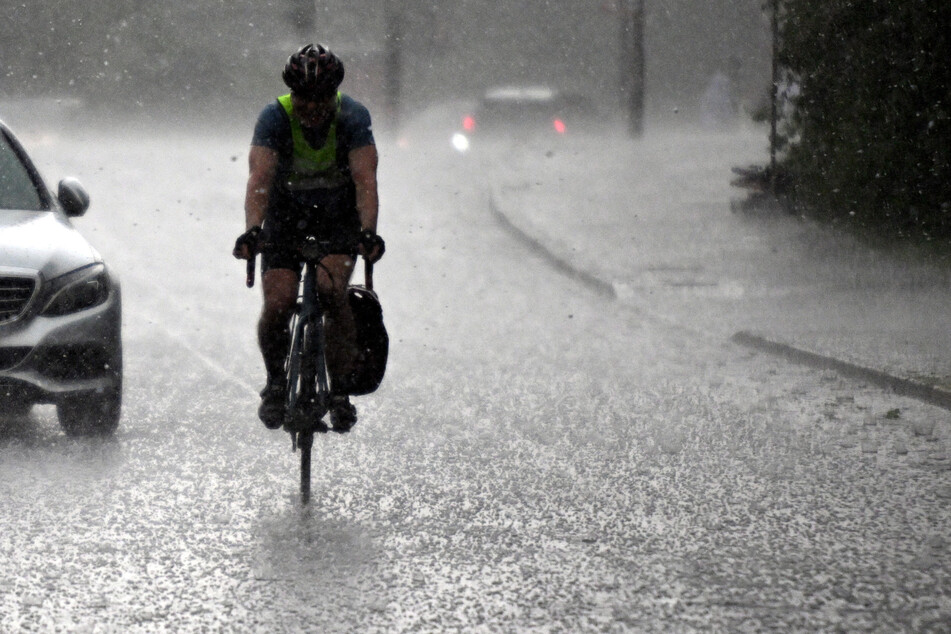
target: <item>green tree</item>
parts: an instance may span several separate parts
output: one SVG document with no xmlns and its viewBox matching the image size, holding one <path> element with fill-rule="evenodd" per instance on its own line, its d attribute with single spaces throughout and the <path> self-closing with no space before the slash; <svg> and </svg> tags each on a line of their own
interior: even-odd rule
<svg viewBox="0 0 951 634">
<path fill-rule="evenodd" d="M 781 5 L 781 33 L 780 62 L 802 87 L 791 122 L 795 143 L 791 145 L 783 165 L 789 173 L 795 197 L 812 208 L 830 216 L 851 218 L 865 225 L 951 236 L 951 144 L 946 143 L 951 136 L 951 4 L 946 0 L 785 0 Z"/>
</svg>

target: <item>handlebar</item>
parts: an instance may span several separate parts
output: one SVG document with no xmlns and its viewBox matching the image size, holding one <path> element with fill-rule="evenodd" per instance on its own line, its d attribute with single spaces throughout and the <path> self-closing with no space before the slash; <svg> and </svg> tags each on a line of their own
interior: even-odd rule
<svg viewBox="0 0 951 634">
<path fill-rule="evenodd" d="M 305 239 L 305 242 L 298 246 L 298 250 L 302 258 L 309 261 L 318 261 L 329 255 L 354 255 L 352 251 L 341 252 L 337 252 L 329 250 L 326 242 L 319 242 L 313 238 Z M 247 260 L 246 269 L 246 284 L 247 288 L 252 288 L 255 283 L 255 274 L 257 253 Z M 374 264 L 364 258 L 365 287 L 369 290 L 373 290 L 373 270 Z"/>
</svg>

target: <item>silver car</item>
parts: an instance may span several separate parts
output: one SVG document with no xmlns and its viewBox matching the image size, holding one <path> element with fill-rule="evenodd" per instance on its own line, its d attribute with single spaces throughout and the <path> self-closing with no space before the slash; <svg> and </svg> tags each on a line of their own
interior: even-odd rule
<svg viewBox="0 0 951 634">
<path fill-rule="evenodd" d="M 13 133 L 0 121 L 0 415 L 25 417 L 35 403 L 55 403 L 61 426 L 68 435 L 93 435 L 112 434 L 119 423 L 122 392 L 121 304 L 119 283 L 97 252 L 72 225 L 69 218 L 84 215 L 89 205 L 89 196 L 79 182 L 71 178 L 63 179 L 54 198 Z"/>
</svg>

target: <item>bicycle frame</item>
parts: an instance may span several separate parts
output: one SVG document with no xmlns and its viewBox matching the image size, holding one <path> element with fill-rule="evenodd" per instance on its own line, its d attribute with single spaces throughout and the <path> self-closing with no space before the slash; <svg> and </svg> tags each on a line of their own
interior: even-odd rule
<svg viewBox="0 0 951 634">
<path fill-rule="evenodd" d="M 330 380 L 326 364 L 323 312 L 316 286 L 317 266 L 316 262 L 305 262 L 301 291 L 291 329 L 291 341 L 286 368 L 287 380 L 286 425 L 291 433 L 304 431 L 313 426 L 312 431 L 325 432 L 327 427 L 320 422 L 328 410 L 330 390 Z M 301 399 L 310 399 L 310 403 L 302 403 Z M 301 419 L 309 417 L 310 421 Z"/>
<path fill-rule="evenodd" d="M 301 450 L 301 474 L 300 487 L 302 504 L 308 504 L 310 498 L 311 472 L 311 453 L 314 433 L 327 433 L 328 427 L 322 420 L 329 410 L 331 387 L 331 379 L 327 368 L 325 343 L 324 314 L 317 288 L 317 274 L 320 261 L 330 253 L 312 239 L 301 250 L 302 260 L 304 264 L 298 300 L 290 324 L 291 339 L 285 368 L 287 384 L 286 408 L 283 428 L 291 434 L 293 450 Z M 246 283 L 249 288 L 254 285 L 254 258 L 248 262 Z M 368 287 L 372 289 L 372 264 L 367 264 L 366 277 Z"/>
</svg>

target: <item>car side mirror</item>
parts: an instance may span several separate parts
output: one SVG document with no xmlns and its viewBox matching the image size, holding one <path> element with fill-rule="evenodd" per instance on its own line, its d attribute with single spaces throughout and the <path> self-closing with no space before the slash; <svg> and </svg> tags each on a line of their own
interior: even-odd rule
<svg viewBox="0 0 951 634">
<path fill-rule="evenodd" d="M 90 198 L 86 190 L 77 179 L 71 177 L 63 179 L 59 182 L 57 198 L 67 216 L 72 217 L 82 216 L 87 211 L 90 202 Z"/>
</svg>

